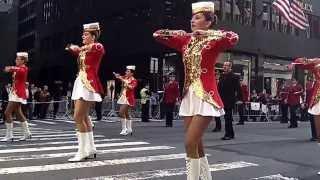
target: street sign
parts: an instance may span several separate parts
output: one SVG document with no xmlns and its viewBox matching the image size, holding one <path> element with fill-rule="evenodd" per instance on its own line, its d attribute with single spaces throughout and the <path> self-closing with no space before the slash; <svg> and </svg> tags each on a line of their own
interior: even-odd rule
<svg viewBox="0 0 320 180">
<path fill-rule="evenodd" d="M 157 58 L 151 57 L 150 60 L 150 73 L 158 73 L 159 66 L 158 68 L 159 65 L 159 61 L 158 63 L 159 59 Z"/>
</svg>

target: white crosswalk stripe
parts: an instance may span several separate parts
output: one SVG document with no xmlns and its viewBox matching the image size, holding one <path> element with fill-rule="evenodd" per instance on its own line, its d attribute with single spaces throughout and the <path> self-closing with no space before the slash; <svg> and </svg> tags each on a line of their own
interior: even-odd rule
<svg viewBox="0 0 320 180">
<path fill-rule="evenodd" d="M 172 176 L 178 176 L 186 174 L 186 172 L 185 168 L 178 168 L 174 169 L 166 169 L 150 171 L 145 171 L 134 173 L 130 173 L 117 175 L 109 176 L 104 176 L 89 178 L 84 178 L 79 180 L 102 180 L 100 179 L 109 180 L 121 180 L 126 179 L 143 180 L 147 179 L 160 178 Z M 232 169 L 242 168 L 247 167 L 258 166 L 257 164 L 244 162 L 240 161 L 241 162 L 235 162 L 218 164 L 214 164 L 210 165 L 210 171 L 220 171 Z"/>
<path fill-rule="evenodd" d="M 70 153 L 63 153 L 45 154 L 30 155 L 12 156 L 0 157 L 0 162 L 7 161 L 17 161 L 22 160 L 41 159 L 47 159 L 52 158 L 65 157 L 74 155 L 74 152 Z M 160 150 L 164 150 L 171 149 L 174 147 L 166 146 L 150 146 L 152 147 L 147 147 L 129 148 L 124 148 L 105 150 L 99 150 L 98 152 L 99 156 L 101 154 L 105 154 L 129 152 L 145 151 Z"/>
<path fill-rule="evenodd" d="M 76 144 L 79 142 L 75 141 L 64 141 L 62 142 L 51 142 L 39 143 L 35 143 L 19 144 L 12 144 L 11 147 L 16 147 L 33 146 L 48 145 L 52 145 L 69 144 Z M 104 142 L 122 141 L 125 139 L 97 139 L 96 138 L 95 143 Z M 0 145 L 0 147 L 5 147 L 5 145 Z"/>
<path fill-rule="evenodd" d="M 185 157 L 184 153 L 180 154 L 174 154 L 164 155 L 150 156 L 138 157 L 122 159 L 105 160 L 101 161 L 93 161 L 83 162 L 71 163 L 53 164 L 41 166 L 30 166 L 22 167 L 4 168 L 0 169 L 0 174 L 14 174 L 18 173 L 37 172 L 49 171 L 60 170 L 71 169 L 95 167 L 104 166 L 127 164 L 138 163 L 154 161 L 159 161 L 177 159 L 181 159 Z"/>
<path fill-rule="evenodd" d="M 277 175 L 272 175 L 266 176 L 255 178 L 249 179 L 252 180 L 300 180 L 297 178 L 286 177 L 280 174 L 275 174 Z"/>
<path fill-rule="evenodd" d="M 71 145 L 73 146 L 68 146 L 50 147 L 44 147 L 30 148 L 26 148 L 12 149 L 0 150 L 0 154 L 13 153 L 21 153 L 30 152 L 45 151 L 60 150 L 75 149 L 79 148 L 75 145 Z M 145 145 L 150 143 L 144 142 L 123 142 L 121 143 L 112 143 L 100 144 L 96 144 L 96 146 L 97 148 L 102 147 L 107 147 L 124 146 L 141 145 Z"/>
<path fill-rule="evenodd" d="M 32 122 L 45 123 L 43 124 L 55 125 L 58 123 L 50 121 L 38 120 L 32 120 Z"/>
<path fill-rule="evenodd" d="M 75 154 L 78 147 L 76 133 L 74 130 L 62 131 L 37 128 L 35 127 L 31 129 L 33 134 L 32 139 L 21 143 L 0 143 L 0 179 L 5 176 L 6 178 L 12 176 L 27 173 L 36 177 L 41 173 L 46 173 L 63 171 L 74 172 L 84 169 L 90 170 L 94 168 L 112 168 L 120 165 L 125 166 L 127 170 L 130 170 L 130 166 L 140 167 L 136 164 L 147 164 L 155 165 L 173 161 L 184 162 L 185 154 L 174 147 L 165 145 L 153 145 L 148 142 L 133 140 L 124 137 L 118 138 L 107 138 L 103 135 L 95 134 L 95 142 L 97 149 L 98 158 L 75 163 L 70 163 L 66 160 Z M 183 179 L 186 172 L 185 168 L 180 165 L 179 167 L 168 169 L 155 168 L 155 170 L 147 171 L 141 167 L 138 171 L 130 172 L 126 171 L 114 174 L 107 172 L 97 175 L 92 174 L 87 177 L 87 174 L 78 175 L 74 177 L 91 180 L 100 179 L 114 180 L 137 179 L 163 179 L 167 177 L 179 177 Z M 212 164 L 210 168 L 211 171 L 220 171 L 251 167 L 258 167 L 258 164 L 240 161 L 226 163 Z M 0 130 L 0 135 L 5 135 L 5 131 Z M 16 138 L 20 135 L 18 131 L 15 134 Z"/>
</svg>

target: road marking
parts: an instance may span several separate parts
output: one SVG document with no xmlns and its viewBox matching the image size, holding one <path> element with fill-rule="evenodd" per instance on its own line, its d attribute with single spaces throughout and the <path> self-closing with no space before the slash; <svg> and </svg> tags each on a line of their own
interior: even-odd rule
<svg viewBox="0 0 320 180">
<path fill-rule="evenodd" d="M 42 123 L 46 124 L 55 125 L 58 123 L 49 121 L 38 120 L 31 120 L 34 122 Z"/>
<path fill-rule="evenodd" d="M 162 178 L 172 176 L 178 176 L 186 174 L 186 172 L 185 168 L 177 168 L 175 169 L 168 169 L 149 171 L 145 171 L 134 173 L 130 173 L 117 175 L 109 176 L 104 176 L 89 178 L 79 179 L 82 180 L 102 180 L 100 179 L 109 180 L 119 180 L 128 179 L 141 180 L 158 178 Z M 218 164 L 214 164 L 210 165 L 210 171 L 220 171 L 234 169 L 243 168 L 247 167 L 258 166 L 258 164 L 251 163 L 240 161 L 239 162 L 235 162 Z"/>
<path fill-rule="evenodd" d="M 46 154 L 26 155 L 14 156 L 10 156 L 0 157 L 0 162 L 10 161 L 14 161 L 29 160 L 42 159 L 57 158 L 71 156 L 75 154 L 74 152 L 69 152 L 71 153 L 60 153 Z M 153 146 L 149 147 L 127 148 L 111 149 L 103 150 L 99 150 L 97 153 L 99 157 L 99 154 L 108 154 L 115 153 L 134 152 L 146 151 L 161 150 L 165 150 L 174 149 L 174 147 L 166 146 Z"/>
<path fill-rule="evenodd" d="M 18 153 L 25 152 L 23 153 L 29 152 L 46 151 L 62 150 L 71 149 L 75 149 L 79 148 L 75 145 L 76 146 L 69 146 L 51 147 L 44 147 L 32 148 L 28 148 L 10 149 L 0 150 L 0 154 L 11 153 Z M 144 142 L 123 142 L 121 143 L 112 143 L 100 144 L 96 144 L 96 146 L 97 148 L 102 147 L 107 147 L 122 146 L 126 146 L 141 145 L 145 145 L 150 143 Z"/>
<path fill-rule="evenodd" d="M 31 126 L 37 126 L 37 124 L 35 124 L 28 122 L 28 125 Z M 19 122 L 15 121 L 12 123 L 17 124 L 22 124 Z"/>
<path fill-rule="evenodd" d="M 63 122 L 73 124 L 74 124 L 74 121 L 72 120 L 64 120 L 60 119 L 62 120 L 58 119 L 55 119 L 50 121 Z"/>
<path fill-rule="evenodd" d="M 157 161 L 172 160 L 185 158 L 186 155 L 183 153 L 181 154 L 174 154 L 164 155 L 150 156 L 138 157 L 123 159 L 106 160 L 102 161 L 79 162 L 75 163 L 70 163 L 56 164 L 37 166 L 14 167 L 8 168 L 4 168 L 0 169 L 0 174 L 13 174 L 24 173 L 39 172 L 43 172 L 61 170 L 73 169 L 86 168 L 99 167 L 104 166 L 117 165 L 128 164 L 137 163 L 148 162 Z"/>
<path fill-rule="evenodd" d="M 64 137 L 50 138 L 36 138 L 32 137 L 32 139 L 28 139 L 27 141 L 29 142 L 30 141 L 45 141 L 56 140 L 60 140 L 73 139 L 77 139 L 77 137 L 75 136 L 71 137 Z M 102 138 L 105 136 L 101 135 L 96 135 L 93 137 L 98 138 Z"/>
<path fill-rule="evenodd" d="M 44 135 L 37 135 L 31 137 L 33 138 L 37 138 L 52 137 L 61 137 L 72 136 L 76 137 L 76 133 L 71 133 L 73 134 L 58 134 Z"/>
<path fill-rule="evenodd" d="M 61 141 L 57 142 L 50 142 L 38 143 L 34 143 L 18 144 L 11 144 L 8 146 L 5 147 L 16 147 L 33 146 L 37 146 L 48 145 L 52 145 L 69 144 L 76 144 L 79 142 L 77 141 Z M 94 141 L 95 143 L 100 142 L 107 142 L 118 141 L 122 141 L 126 139 L 120 139 L 114 138 L 116 139 L 97 139 Z M 1 145 L 0 147 L 2 147 Z"/>
<path fill-rule="evenodd" d="M 296 178 L 285 177 L 280 174 L 275 174 L 277 175 L 271 175 L 257 178 L 249 179 L 252 180 L 298 180 L 300 179 Z"/>
<path fill-rule="evenodd" d="M 38 132 L 31 131 L 31 134 L 34 135 L 46 135 L 61 134 L 68 133 L 72 133 L 76 134 L 76 131 L 70 131 L 54 132 L 50 132 L 46 131 Z M 13 132 L 13 134 L 19 136 L 17 135 L 22 135 L 22 130 L 17 131 L 19 130 L 15 131 L 17 132 Z M 0 137 L 1 135 L 5 136 L 5 133 L 0 133 Z"/>
</svg>

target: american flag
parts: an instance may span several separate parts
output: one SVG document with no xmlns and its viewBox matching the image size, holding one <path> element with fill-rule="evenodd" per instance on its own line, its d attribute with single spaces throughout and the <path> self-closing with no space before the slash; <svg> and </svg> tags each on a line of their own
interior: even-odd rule
<svg viewBox="0 0 320 180">
<path fill-rule="evenodd" d="M 297 0 L 275 0 L 272 4 L 281 14 L 286 20 L 294 26 L 302 30 L 304 30 L 308 27 L 309 27 L 308 19 L 306 17 L 299 1 Z"/>
</svg>

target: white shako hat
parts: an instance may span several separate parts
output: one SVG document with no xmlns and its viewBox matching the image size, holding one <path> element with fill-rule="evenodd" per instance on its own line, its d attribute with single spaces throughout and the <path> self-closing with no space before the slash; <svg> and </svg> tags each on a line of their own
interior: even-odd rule
<svg viewBox="0 0 320 180">
<path fill-rule="evenodd" d="M 200 12 L 209 12 L 214 13 L 214 3 L 210 1 L 206 1 L 208 2 L 200 2 L 192 3 L 192 14 L 196 14 Z"/>
<path fill-rule="evenodd" d="M 128 65 L 127 67 L 126 65 L 126 69 L 135 71 L 136 67 L 137 66 L 132 65 Z"/>
<path fill-rule="evenodd" d="M 17 51 L 16 56 L 21 57 L 28 58 L 28 53 L 26 52 L 18 52 Z"/>
<path fill-rule="evenodd" d="M 83 30 L 86 31 L 99 31 L 100 30 L 100 26 L 98 22 L 96 22 L 94 23 L 84 24 L 83 26 Z"/>
</svg>

